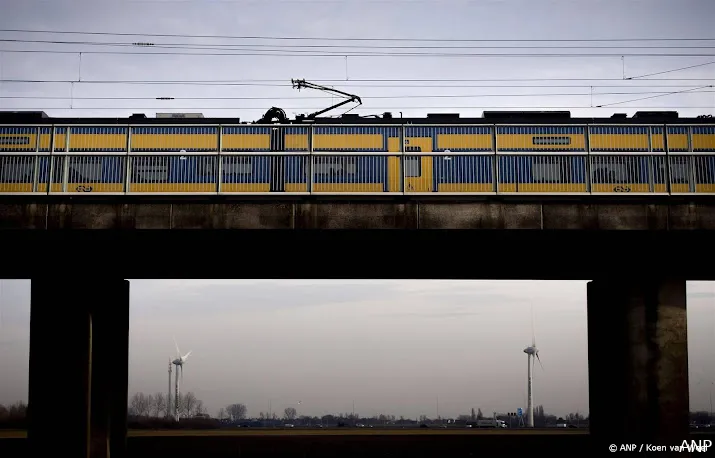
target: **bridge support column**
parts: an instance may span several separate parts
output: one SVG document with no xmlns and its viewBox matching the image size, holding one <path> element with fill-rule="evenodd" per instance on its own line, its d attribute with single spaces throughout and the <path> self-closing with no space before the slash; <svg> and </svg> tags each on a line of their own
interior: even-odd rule
<svg viewBox="0 0 715 458">
<path fill-rule="evenodd" d="M 91 425 L 91 458 L 113 458 L 126 456 L 128 379 L 129 303 L 129 282 L 124 280 L 116 280 L 104 284 L 105 295 L 98 295 L 91 312 L 92 322 L 92 346 Z"/>
<path fill-rule="evenodd" d="M 686 301 L 686 284 L 684 280 L 620 280 L 597 280 L 588 283 L 588 335 L 590 426 L 595 447 L 606 449 L 610 443 L 647 443 L 679 446 L 688 436 L 689 390 L 688 375 Z"/>
<path fill-rule="evenodd" d="M 73 282 L 68 279 L 32 279 L 31 298 L 29 396 L 29 418 L 28 439 L 33 455 L 49 452 L 81 457 L 123 457 L 126 453 L 129 285 L 128 281 L 120 280 Z"/>
</svg>

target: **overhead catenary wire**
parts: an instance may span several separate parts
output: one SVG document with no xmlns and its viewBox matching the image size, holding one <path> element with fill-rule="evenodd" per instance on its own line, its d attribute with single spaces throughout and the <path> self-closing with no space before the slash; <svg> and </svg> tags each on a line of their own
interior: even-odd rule
<svg viewBox="0 0 715 458">
<path fill-rule="evenodd" d="M 271 48 L 280 48 L 277 50 L 286 50 L 306 48 L 311 49 L 333 48 L 342 49 L 715 49 L 715 43 L 708 45 L 680 45 L 676 46 L 668 45 L 616 46 L 612 45 L 608 46 L 579 45 L 571 46 L 562 46 L 546 45 L 542 46 L 526 45 L 461 45 L 438 46 L 430 45 L 352 45 L 320 44 L 280 45 L 258 43 L 244 44 L 210 43 L 181 43 L 123 42 L 81 41 L 51 40 L 10 39 L 0 38 L 0 42 L 5 43 L 39 44 L 74 45 L 120 47 L 144 47 L 170 49 L 188 49 L 207 50 L 242 49 L 246 47 Z"/>
<path fill-rule="evenodd" d="M 659 75 L 676 72 L 707 66 L 715 64 L 715 61 L 709 62 L 673 69 L 651 73 L 642 75 L 625 78 L 627 80 L 633 80 L 647 78 L 647 77 Z"/>
<path fill-rule="evenodd" d="M 161 112 L 168 110 L 232 110 L 236 111 L 247 110 L 256 110 L 265 111 L 268 107 L 246 107 L 242 106 L 222 107 L 163 107 L 159 106 L 149 107 L 134 106 L 116 107 L 76 107 L 45 107 L 3 107 L 4 111 L 28 110 L 35 111 L 58 110 L 157 110 Z M 450 109 L 501 109 L 505 110 L 518 109 L 531 109 L 535 110 L 552 109 L 600 109 L 611 108 L 606 106 L 573 105 L 569 106 L 545 106 L 541 105 L 521 106 L 491 106 L 479 105 L 457 106 L 384 106 L 355 108 L 358 110 L 366 111 L 387 110 L 433 109 L 437 110 Z M 625 106 L 619 107 L 625 109 L 699 109 L 712 110 L 714 106 L 675 105 L 657 106 Z M 324 108 L 322 105 L 318 107 L 282 107 L 283 110 L 316 110 Z"/>
<path fill-rule="evenodd" d="M 594 84 L 589 85 L 581 84 L 444 84 L 375 84 L 371 83 L 365 84 L 353 84 L 348 81 L 340 84 L 342 88 L 378 89 L 382 88 L 401 89 L 487 89 L 582 89 L 586 90 L 597 89 L 622 89 L 639 88 L 662 89 L 666 88 L 673 89 L 681 89 L 698 88 L 702 85 L 672 84 L 665 85 L 645 84 L 627 84 L 616 85 Z M 85 85 L 118 85 L 141 86 L 173 86 L 204 87 L 254 87 L 277 88 L 290 88 L 291 84 L 250 82 L 174 81 L 145 81 L 137 80 L 133 81 L 111 80 L 43 80 L 17 79 L 0 79 L 0 84 L 5 84 L 5 89 L 9 90 L 9 84 L 30 84 L 34 85 L 41 84 L 69 84 L 73 87 Z"/>
<path fill-rule="evenodd" d="M 714 86 L 712 85 L 706 85 L 708 86 L 703 86 L 699 88 L 689 89 L 662 94 L 639 98 L 629 100 L 625 101 L 616 102 L 603 104 L 598 105 L 597 107 L 607 107 L 620 104 L 626 103 L 630 103 L 638 101 L 660 97 L 675 95 L 684 93 L 697 91 L 698 89 L 711 88 Z"/>
<path fill-rule="evenodd" d="M 576 97 L 585 96 L 653 94 L 662 95 L 673 95 L 673 91 L 637 91 L 635 92 L 605 92 L 583 93 L 540 93 L 518 94 L 439 94 L 421 95 L 417 94 L 380 96 L 365 96 L 361 99 L 415 99 L 438 98 L 478 98 L 501 97 L 552 97 L 571 96 Z M 252 96 L 218 96 L 214 97 L 206 96 L 193 97 L 143 96 L 55 96 L 0 95 L 0 99 L 59 100 L 157 100 L 165 101 L 180 100 L 274 100 L 278 97 Z M 295 96 L 291 97 L 280 97 L 283 100 L 305 100 L 334 99 L 329 96 Z M 715 90 L 701 90 L 696 93 L 715 93 Z"/>
<path fill-rule="evenodd" d="M 628 57 L 715 57 L 715 53 L 626 53 L 622 52 L 602 53 L 530 53 L 526 54 L 514 53 L 434 53 L 402 52 L 374 52 L 326 51 L 321 52 L 313 51 L 294 50 L 289 52 L 285 51 L 257 50 L 244 50 L 249 52 L 186 52 L 148 51 L 153 48 L 147 48 L 146 52 L 136 51 L 82 50 L 49 50 L 25 49 L 21 50 L 13 49 L 0 49 L 0 52 L 7 53 L 63 54 L 76 54 L 80 52 L 84 54 L 105 55 L 137 55 L 170 56 L 175 55 L 180 56 L 219 57 L 257 56 L 272 57 L 334 57 L 338 58 L 351 57 L 420 57 L 443 58 L 469 58 L 473 57 L 516 58 L 599 58 Z"/>
<path fill-rule="evenodd" d="M 684 85 L 668 85 L 634 84 L 620 78 L 522 78 L 464 79 L 364 79 L 357 78 L 348 80 L 342 79 L 324 79 L 308 78 L 312 81 L 326 83 L 338 83 L 344 87 L 423 87 L 427 88 L 444 87 L 552 87 L 556 88 L 573 87 L 589 88 L 597 87 L 688 87 Z M 97 84 L 147 84 L 170 85 L 226 85 L 249 86 L 282 87 L 292 87 L 291 83 L 285 83 L 286 79 L 203 80 L 92 80 L 66 79 L 60 80 L 13 78 L 0 79 L 0 83 L 7 83 L 50 84 L 54 83 Z M 465 82 L 547 82 L 550 81 L 595 81 L 620 82 L 624 84 L 611 86 L 603 85 L 515 85 L 511 86 L 503 84 L 495 85 L 473 85 L 459 86 L 451 85 L 445 86 L 444 83 Z M 662 78 L 658 79 L 638 80 L 641 81 L 709 81 L 714 78 Z M 417 85 L 405 85 L 412 82 L 440 84 L 439 86 L 423 84 Z M 372 83 L 399 83 L 399 85 L 381 85 Z M 371 83 L 366 85 L 357 83 Z M 692 85 L 696 87 L 700 85 Z"/>
<path fill-rule="evenodd" d="M 710 78 L 644 78 L 651 76 L 710 65 L 714 61 L 630 78 L 558 78 L 442 79 L 354 79 L 349 83 L 341 79 L 330 80 L 312 79 L 318 82 L 339 82 L 346 87 L 408 87 L 439 88 L 450 87 L 456 88 L 469 87 L 512 87 L 516 88 L 537 87 L 551 88 L 570 87 L 590 88 L 595 87 L 614 87 L 618 88 L 631 87 L 672 87 L 682 89 L 671 93 L 653 92 L 655 98 L 677 93 L 695 91 L 703 87 L 682 85 L 656 86 L 650 84 L 641 86 L 630 84 L 626 86 L 588 85 L 499 85 L 444 85 L 450 82 L 475 82 L 590 81 L 602 82 L 607 81 L 627 82 L 637 78 L 643 81 L 710 81 Z M 654 38 L 638 39 L 634 38 L 616 39 L 556 39 L 534 40 L 504 39 L 456 39 L 348 38 L 344 40 L 338 38 L 337 41 L 388 41 L 443 42 L 518 43 L 527 41 L 532 42 L 553 43 L 564 42 L 575 43 L 660 42 L 665 41 L 688 42 L 702 41 L 715 42 L 715 38 Z M 320 57 L 328 56 L 333 57 L 389 55 L 406 56 L 456 57 L 469 56 L 518 57 L 571 57 L 575 56 L 596 57 L 633 55 L 656 56 L 672 56 L 668 53 L 588 53 L 584 54 L 568 53 L 540 54 L 490 53 L 483 54 L 477 53 L 362 53 L 322 51 Z M 62 83 L 79 84 L 130 84 L 143 85 L 156 84 L 179 85 L 205 85 L 289 87 L 289 84 L 269 84 L 270 81 L 285 81 L 276 80 L 216 81 L 158 81 L 138 80 L 134 81 L 108 80 L 81 81 L 77 80 L 61 80 L 0 79 L 0 83 Z M 285 41 L 296 40 L 325 40 L 325 37 L 214 36 L 181 34 L 144 34 L 101 32 L 58 31 L 17 29 L 4 29 L 0 32 L 11 32 L 114 36 L 208 38 L 266 40 L 276 39 Z M 286 53 L 285 49 L 272 50 L 262 49 L 255 50 L 248 48 L 256 53 L 225 53 L 130 52 L 106 51 L 25 49 L 0 50 L 0 52 L 28 52 L 74 54 L 111 54 L 196 55 L 206 56 L 229 55 L 246 55 L 281 56 L 286 54 L 266 54 L 270 53 Z M 152 43 L 135 41 L 130 43 L 80 41 L 4 39 L 0 37 L 0 42 L 30 43 L 101 46 L 125 46 L 149 45 L 147 49 L 154 47 L 164 47 L 168 45 L 182 46 L 192 50 L 207 49 L 205 44 L 177 43 Z M 587 48 L 600 49 L 691 48 L 715 49 L 715 46 L 693 46 L 689 44 L 682 46 L 532 46 L 455 46 L 460 49 L 498 49 L 502 47 L 508 49 L 569 49 Z M 279 46 L 253 43 L 249 45 L 237 44 L 210 44 L 218 49 L 251 46 L 258 48 L 263 47 L 298 48 L 381 48 L 385 49 L 416 48 L 427 48 L 442 49 L 456 47 L 434 46 L 376 46 L 358 45 L 283 45 Z M 406 98 L 442 98 L 521 97 L 586 96 L 591 94 L 540 94 L 501 94 L 455 95 L 443 94 L 388 96 L 374 96 L 375 99 Z M 115 100 L 114 98 L 88 97 L 71 97 L 8 96 L 0 98 L 51 100 Z M 270 100 L 276 97 L 257 98 L 241 97 L 218 97 L 214 99 L 241 100 Z M 307 56 L 316 55 L 314 50 L 304 51 L 294 49 L 290 51 L 293 55 Z M 213 100 L 209 97 L 171 97 L 175 100 Z M 375 84 L 363 85 L 354 83 L 390 82 L 403 83 L 396 86 Z M 115 99 L 138 100 L 151 100 L 157 97 L 124 97 Z M 413 82 L 438 83 L 441 86 L 404 84 Z M 620 95 L 617 92 L 600 92 L 592 95 Z M 676 53 L 677 56 L 695 56 L 691 54 Z M 622 95 L 637 94 L 638 92 L 620 94 Z M 300 97 L 287 97 L 287 99 L 299 99 Z M 179 109 L 171 107 L 165 107 L 161 109 Z M 304 97 L 318 99 L 327 97 Z M 224 109 L 219 107 L 206 109 Z M 614 102 L 617 104 L 629 102 Z"/>
<path fill-rule="evenodd" d="M 375 41 L 398 42 L 519 42 L 622 42 L 685 41 L 715 41 L 715 37 L 711 38 L 681 37 L 670 37 L 658 38 L 654 37 L 634 38 L 600 38 L 578 39 L 572 38 L 550 39 L 533 39 L 473 38 L 469 39 L 455 38 L 401 38 L 391 37 L 387 38 L 369 37 L 315 37 L 248 35 L 241 36 L 231 35 L 215 35 L 147 33 L 112 32 L 55 30 L 39 29 L 0 29 L 0 33 L 6 32 L 15 33 L 35 33 L 58 34 L 103 36 L 146 37 L 189 38 L 241 39 L 262 40 L 279 40 L 296 41 L 300 40 L 331 41 Z"/>
</svg>

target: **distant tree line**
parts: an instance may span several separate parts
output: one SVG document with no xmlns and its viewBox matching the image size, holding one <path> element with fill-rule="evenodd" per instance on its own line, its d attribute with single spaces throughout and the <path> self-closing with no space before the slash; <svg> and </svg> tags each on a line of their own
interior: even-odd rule
<svg viewBox="0 0 715 458">
<path fill-rule="evenodd" d="M 518 418 L 508 413 L 501 413 L 485 415 L 480 408 L 471 408 L 469 414 L 460 415 L 455 418 L 431 418 L 426 415 L 410 418 L 385 413 L 367 417 L 352 413 L 327 414 L 320 417 L 316 416 L 299 415 L 296 409 L 292 407 L 285 408 L 282 412 L 260 412 L 254 417 L 249 417 L 247 406 L 242 403 L 232 403 L 220 409 L 215 417 L 210 416 L 201 400 L 196 398 L 192 391 L 179 395 L 179 423 L 174 420 L 174 399 L 168 406 L 166 394 L 160 392 L 152 395 L 139 392 L 132 395 L 128 403 L 128 427 L 134 429 L 206 429 L 247 426 L 258 427 L 279 427 L 289 423 L 299 426 L 398 426 L 465 424 L 494 417 L 505 422 L 512 428 L 520 427 Z M 570 413 L 563 417 L 545 413 L 544 405 L 539 405 L 534 408 L 534 423 L 537 428 L 552 427 L 558 424 L 566 424 L 581 427 L 589 427 L 589 417 L 579 413 Z M 27 405 L 21 401 L 7 406 L 0 404 L 0 429 L 25 429 L 27 425 Z M 713 424 L 715 418 L 708 412 L 690 412 L 690 422 L 699 425 Z"/>
<path fill-rule="evenodd" d="M 25 429 L 27 426 L 27 406 L 24 402 L 20 401 L 8 406 L 0 404 L 0 428 L 9 429 Z"/>
<path fill-rule="evenodd" d="M 143 393 L 136 393 L 131 396 L 129 404 L 129 414 L 130 426 L 138 428 L 156 428 L 219 427 L 242 426 L 264 427 L 279 426 L 289 423 L 299 426 L 403 426 L 449 424 L 469 424 L 481 420 L 494 418 L 505 421 L 509 426 L 515 428 L 521 425 L 517 417 L 506 413 L 485 415 L 480 408 L 471 408 L 470 414 L 460 415 L 456 418 L 431 418 L 426 415 L 421 415 L 415 418 L 396 417 L 390 414 L 382 414 L 366 417 L 351 413 L 328 414 L 320 417 L 299 415 L 295 407 L 287 407 L 281 412 L 260 412 L 254 417 L 249 417 L 247 406 L 242 403 L 232 403 L 220 409 L 214 418 L 208 415 L 202 401 L 196 398 L 192 391 L 179 396 L 179 414 L 180 420 L 177 425 L 174 419 L 174 405 L 167 406 L 165 394 L 160 392 L 153 395 L 147 395 Z M 588 418 L 579 413 L 570 413 L 565 417 L 546 414 L 542 404 L 534 408 L 534 419 L 535 427 L 547 427 L 566 424 L 582 427 L 588 427 Z"/>
<path fill-rule="evenodd" d="M 158 418 L 173 417 L 175 408 L 175 400 L 172 395 L 171 404 L 168 403 L 168 397 L 165 393 L 159 392 L 153 395 L 139 392 L 130 397 L 128 407 L 128 415 L 138 417 Z M 201 416 L 207 413 L 202 401 L 196 398 L 194 392 L 188 392 L 179 394 L 178 412 L 180 418 Z"/>
</svg>

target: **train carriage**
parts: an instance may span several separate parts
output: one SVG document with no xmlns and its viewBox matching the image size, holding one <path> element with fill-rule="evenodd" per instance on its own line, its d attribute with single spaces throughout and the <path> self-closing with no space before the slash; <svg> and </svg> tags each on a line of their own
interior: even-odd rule
<svg viewBox="0 0 715 458">
<path fill-rule="evenodd" d="M 497 118 L 462 119 L 451 115 L 438 120 L 427 118 L 396 119 L 388 117 L 374 119 L 352 118 L 318 119 L 248 124 L 226 119 L 161 120 L 157 119 L 54 119 L 41 116 L 25 120 L 18 114 L 3 116 L 0 122 L 0 194 L 46 193 L 117 194 L 278 194 L 448 194 L 606 194 L 617 193 L 662 194 L 715 193 L 715 125 L 706 119 L 682 118 L 667 113 L 630 118 L 578 119 L 562 118 L 529 119 L 529 113 L 516 118 L 497 113 Z"/>
</svg>

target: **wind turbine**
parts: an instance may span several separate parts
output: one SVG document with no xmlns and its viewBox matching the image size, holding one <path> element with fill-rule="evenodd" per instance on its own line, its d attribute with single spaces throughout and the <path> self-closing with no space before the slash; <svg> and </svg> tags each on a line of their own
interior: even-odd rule
<svg viewBox="0 0 715 458">
<path fill-rule="evenodd" d="M 186 355 L 182 356 L 177 343 L 175 339 L 174 340 L 178 357 L 171 362 L 173 364 L 177 366 L 175 376 L 175 387 L 174 412 L 175 420 L 178 421 L 179 419 L 179 402 L 180 398 L 179 393 L 179 381 L 180 377 L 183 381 L 183 366 L 191 352 L 190 350 Z"/>
<path fill-rule="evenodd" d="M 543 371 L 543 366 L 539 357 L 539 352 L 535 342 L 535 336 L 533 328 L 533 311 L 532 313 L 532 345 L 527 347 L 523 351 L 527 354 L 528 368 L 528 387 L 527 391 L 528 395 L 527 414 L 528 421 L 527 426 L 533 428 L 534 426 L 533 399 L 533 378 L 532 374 L 534 359 L 537 359 Z"/>
</svg>

